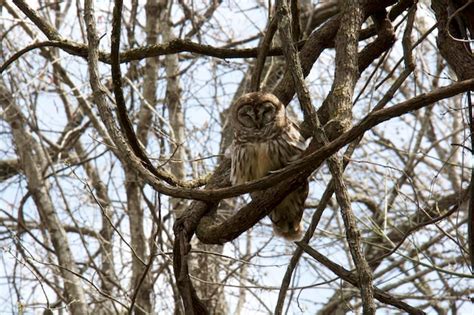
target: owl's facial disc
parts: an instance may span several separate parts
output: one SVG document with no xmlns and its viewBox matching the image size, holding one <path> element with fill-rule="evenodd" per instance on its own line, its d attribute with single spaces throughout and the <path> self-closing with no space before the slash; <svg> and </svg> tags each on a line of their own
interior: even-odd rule
<svg viewBox="0 0 474 315">
<path fill-rule="evenodd" d="M 237 115 L 237 120 L 243 127 L 250 128 L 255 128 L 257 125 L 255 114 L 253 107 L 254 106 L 248 105 L 244 105 L 238 110 Z"/>
<path fill-rule="evenodd" d="M 274 122 L 275 120 L 275 105 L 270 102 L 264 102 L 264 103 L 257 107 L 257 114 L 258 120 L 261 124 L 263 126 L 267 125 Z"/>
</svg>

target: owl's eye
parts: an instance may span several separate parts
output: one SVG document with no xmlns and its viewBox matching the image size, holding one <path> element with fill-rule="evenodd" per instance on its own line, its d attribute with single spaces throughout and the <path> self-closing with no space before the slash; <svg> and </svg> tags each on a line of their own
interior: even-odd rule
<svg viewBox="0 0 474 315">
<path fill-rule="evenodd" d="M 268 102 L 267 102 L 263 104 L 262 105 L 262 106 L 260 110 L 259 109 L 260 113 L 261 121 L 264 123 L 262 124 L 267 124 L 273 122 L 275 117 L 275 108 L 272 103 Z"/>
<path fill-rule="evenodd" d="M 247 106 L 243 106 L 238 112 L 237 117 L 238 121 L 242 126 L 250 128 L 251 127 L 255 127 L 255 114 L 253 110 L 252 106 L 248 105 Z"/>
</svg>

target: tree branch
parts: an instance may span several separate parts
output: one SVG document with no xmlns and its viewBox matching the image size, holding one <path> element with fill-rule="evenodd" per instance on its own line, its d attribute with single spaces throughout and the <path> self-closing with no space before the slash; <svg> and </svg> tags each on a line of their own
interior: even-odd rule
<svg viewBox="0 0 474 315">
<path fill-rule="evenodd" d="M 333 262 L 324 255 L 319 252 L 311 247 L 307 244 L 303 242 L 296 242 L 296 244 L 304 250 L 308 254 L 333 272 L 344 280 L 356 287 L 361 288 L 362 285 L 358 279 L 358 277 L 351 272 L 347 270 L 341 266 Z M 423 311 L 413 307 L 385 292 L 375 287 L 374 288 L 374 297 L 381 302 L 387 304 L 391 305 L 407 312 L 410 314 L 421 315 L 427 314 Z"/>
</svg>

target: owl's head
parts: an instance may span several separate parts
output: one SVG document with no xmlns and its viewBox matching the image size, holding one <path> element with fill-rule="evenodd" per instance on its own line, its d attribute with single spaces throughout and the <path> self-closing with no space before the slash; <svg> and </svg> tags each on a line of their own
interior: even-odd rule
<svg viewBox="0 0 474 315">
<path fill-rule="evenodd" d="M 270 93 L 260 92 L 254 92 L 243 95 L 235 102 L 232 108 L 232 119 L 235 130 L 242 130 L 258 132 L 263 132 L 273 130 L 285 126 L 286 122 L 285 107 L 276 96 Z"/>
</svg>

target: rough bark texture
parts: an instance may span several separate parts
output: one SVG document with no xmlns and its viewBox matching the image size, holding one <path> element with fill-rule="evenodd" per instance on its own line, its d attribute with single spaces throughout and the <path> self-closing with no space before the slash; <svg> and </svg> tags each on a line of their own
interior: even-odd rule
<svg viewBox="0 0 474 315">
<path fill-rule="evenodd" d="M 471 43 L 474 37 L 474 5 L 471 1 L 459 0 L 435 0 L 431 3 L 438 22 L 438 30 L 437 45 L 442 55 L 456 75 L 459 80 L 471 79 L 474 78 L 474 56 L 471 49 Z M 471 265 L 474 271 L 474 170 L 471 170 L 471 181 L 470 185 L 471 189 L 470 194 L 468 229 L 468 242 Z M 467 102 L 471 143 L 471 155 L 474 149 L 474 142 L 473 138 L 474 130 L 474 114 L 471 96 L 472 88 L 467 94 Z"/>
</svg>

